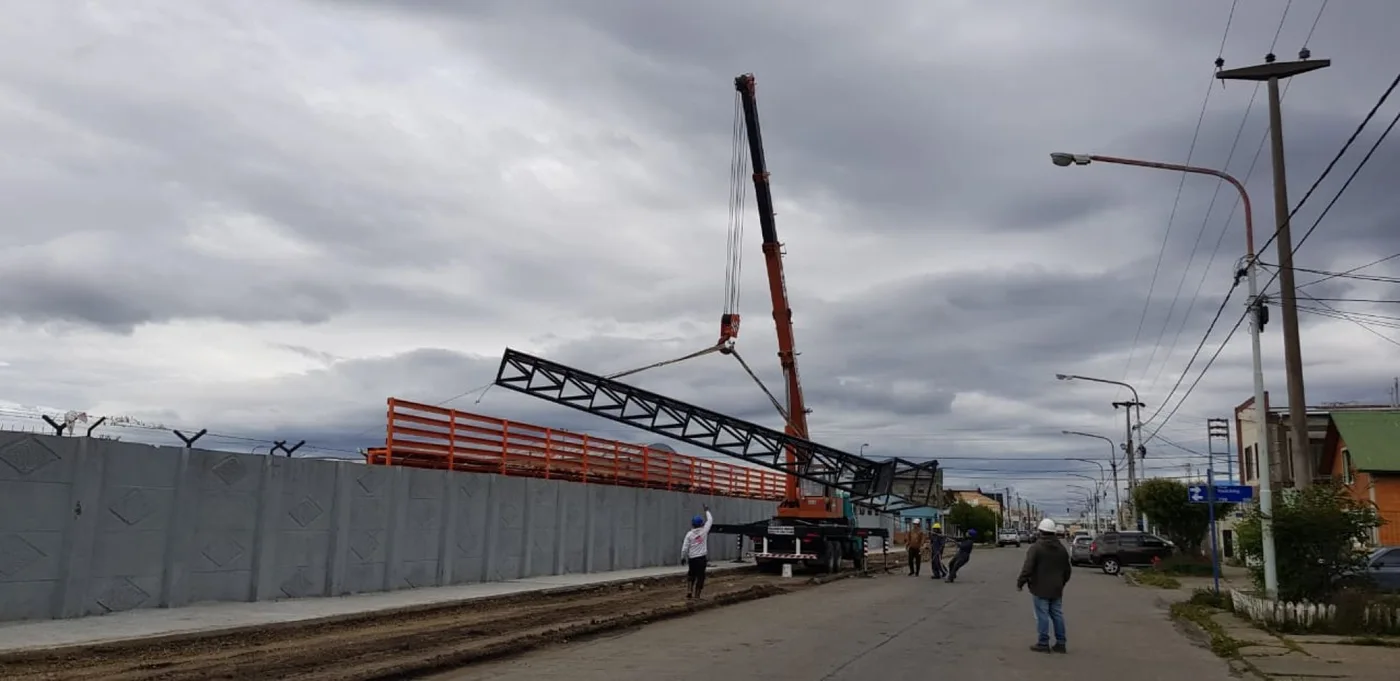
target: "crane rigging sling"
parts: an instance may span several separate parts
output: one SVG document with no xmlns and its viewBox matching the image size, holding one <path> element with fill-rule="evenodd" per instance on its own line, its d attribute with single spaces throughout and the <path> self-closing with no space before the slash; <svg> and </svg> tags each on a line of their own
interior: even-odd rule
<svg viewBox="0 0 1400 681">
<path fill-rule="evenodd" d="M 746 373 L 765 394 L 786 424 L 793 425 L 788 411 L 734 347 L 739 328 L 743 255 L 743 240 L 750 174 L 750 160 L 741 98 L 736 92 L 731 149 L 729 218 L 726 251 L 726 267 L 724 289 L 725 297 L 719 341 L 715 345 L 673 359 L 661 361 L 605 376 L 612 380 L 679 363 L 717 352 L 734 356 Z"/>
</svg>

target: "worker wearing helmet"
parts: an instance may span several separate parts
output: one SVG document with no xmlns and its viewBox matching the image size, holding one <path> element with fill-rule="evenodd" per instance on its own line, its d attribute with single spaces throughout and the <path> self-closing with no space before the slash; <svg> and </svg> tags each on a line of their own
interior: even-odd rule
<svg viewBox="0 0 1400 681">
<path fill-rule="evenodd" d="M 682 555 L 682 563 L 688 567 L 687 578 L 687 599 L 698 599 L 704 586 L 708 559 L 708 535 L 711 528 L 713 519 L 707 504 L 703 513 L 692 518 L 692 527 L 684 537 L 681 549 Z"/>
<path fill-rule="evenodd" d="M 1056 522 L 1046 517 L 1038 525 L 1039 536 L 1037 541 L 1029 547 L 1017 583 L 1018 591 L 1029 585 L 1033 600 L 1034 610 L 1036 615 L 1038 639 L 1031 649 L 1037 652 L 1066 652 L 1066 635 L 1062 607 L 1064 589 L 1072 574 L 1070 555 L 1063 543 L 1058 539 Z M 1052 648 L 1049 639 L 1052 622 L 1056 641 Z"/>
<path fill-rule="evenodd" d="M 928 541 L 930 546 L 932 579 L 939 580 L 947 578 L 947 570 L 942 561 L 942 555 L 947 543 L 947 537 L 943 534 L 941 523 L 934 522 L 931 528 Z"/>
<path fill-rule="evenodd" d="M 948 583 L 952 583 L 956 580 L 959 570 L 969 562 L 971 553 L 973 549 L 977 533 L 976 529 L 968 529 L 965 534 L 957 543 L 957 552 L 954 557 L 950 562 L 947 580 Z"/>
<path fill-rule="evenodd" d="M 906 548 L 909 576 L 917 576 L 921 573 L 922 553 L 925 545 L 926 539 L 921 527 L 920 519 L 913 519 L 909 531 L 906 536 Z"/>
</svg>

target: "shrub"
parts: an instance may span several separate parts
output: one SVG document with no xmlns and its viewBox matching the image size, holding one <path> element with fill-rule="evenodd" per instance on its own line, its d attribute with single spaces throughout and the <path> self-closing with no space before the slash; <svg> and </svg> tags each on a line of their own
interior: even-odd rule
<svg viewBox="0 0 1400 681">
<path fill-rule="evenodd" d="M 1196 555 L 1200 553 L 1203 542 L 1209 537 L 1209 504 L 1191 502 L 1187 486 L 1179 481 L 1158 478 L 1142 481 L 1134 491 L 1133 499 L 1140 509 L 1160 528 L 1162 533 L 1186 553 Z M 1216 503 L 1216 517 L 1222 517 L 1231 511 L 1232 505 Z"/>
<path fill-rule="evenodd" d="M 1369 540 L 1372 530 L 1382 523 L 1374 506 L 1351 498 L 1337 485 L 1320 484 L 1276 498 L 1273 513 L 1273 527 L 1276 549 L 1279 598 L 1285 601 L 1325 602 L 1338 591 L 1345 576 L 1364 573 L 1366 552 L 1358 548 Z M 1236 525 L 1242 555 L 1262 561 L 1261 513 L 1256 506 L 1248 511 L 1244 520 Z M 1263 562 L 1249 569 L 1256 587 L 1263 588 Z"/>
<path fill-rule="evenodd" d="M 1218 593 L 1212 589 L 1202 588 L 1198 588 L 1193 591 L 1188 602 L 1194 605 L 1205 606 L 1225 610 L 1233 610 L 1233 605 L 1228 595 L 1224 592 Z"/>
<path fill-rule="evenodd" d="M 1197 556 L 1181 555 L 1175 555 L 1154 564 L 1154 568 L 1163 574 L 1179 576 L 1200 577 L 1211 577 L 1214 573 L 1213 565 L 1209 559 Z"/>
<path fill-rule="evenodd" d="M 1138 583 L 1145 585 L 1163 589 L 1177 589 L 1181 587 L 1181 583 L 1177 579 L 1159 572 L 1151 571 L 1140 571 L 1133 575 Z"/>
</svg>

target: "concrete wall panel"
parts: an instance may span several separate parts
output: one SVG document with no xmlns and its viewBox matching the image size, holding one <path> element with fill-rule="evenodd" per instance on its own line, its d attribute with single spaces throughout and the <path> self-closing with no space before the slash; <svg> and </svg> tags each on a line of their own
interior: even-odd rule
<svg viewBox="0 0 1400 681">
<path fill-rule="evenodd" d="M 0 432 L 0 621 L 68 617 L 214 601 L 250 601 L 320 596 L 675 564 L 690 518 L 708 502 L 718 522 L 748 522 L 771 516 L 774 503 L 562 481 L 434 471 L 124 443 L 107 440 Z M 733 538 L 715 536 L 709 547 L 714 561 L 734 558 Z"/>
</svg>

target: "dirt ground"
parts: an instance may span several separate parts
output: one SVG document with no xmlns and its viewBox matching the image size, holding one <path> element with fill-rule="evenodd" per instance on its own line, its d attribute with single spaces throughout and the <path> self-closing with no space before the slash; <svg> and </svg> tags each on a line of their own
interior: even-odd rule
<svg viewBox="0 0 1400 681">
<path fill-rule="evenodd" d="M 206 680 L 373 681 L 414 678 L 422 674 L 448 670 L 622 627 L 634 626 L 710 608 L 818 586 L 823 580 L 787 579 L 744 569 L 710 574 L 703 600 L 691 604 L 684 597 L 684 576 L 678 575 L 555 593 L 530 593 L 478 600 L 409 613 L 371 614 L 350 619 L 277 626 L 0 655 L 0 679 L 7 681 L 186 681 Z M 880 575 L 881 556 L 872 556 L 871 569 Z"/>
</svg>

